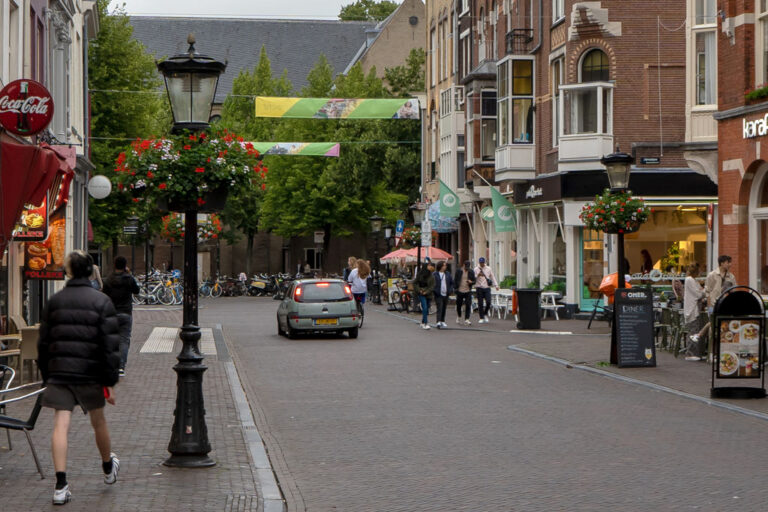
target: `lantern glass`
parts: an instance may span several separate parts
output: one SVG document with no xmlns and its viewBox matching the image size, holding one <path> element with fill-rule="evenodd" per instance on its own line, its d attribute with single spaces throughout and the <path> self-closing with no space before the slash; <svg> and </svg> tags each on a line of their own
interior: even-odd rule
<svg viewBox="0 0 768 512">
<path fill-rule="evenodd" d="M 197 123 L 208 124 L 218 80 L 218 73 L 184 72 L 174 72 L 166 75 L 165 79 L 175 123 Z"/>
<path fill-rule="evenodd" d="M 620 190 L 627 189 L 629 185 L 630 171 L 630 162 L 613 162 L 605 164 L 610 186 L 612 190 Z"/>
<path fill-rule="evenodd" d="M 373 233 L 377 233 L 381 231 L 383 220 L 383 218 L 377 215 L 375 215 L 369 218 L 371 228 L 371 232 Z"/>
<path fill-rule="evenodd" d="M 391 238 L 392 234 L 392 227 L 390 226 L 385 226 L 384 229 L 385 234 L 385 238 L 387 239 Z"/>
<path fill-rule="evenodd" d="M 413 216 L 414 222 L 416 225 L 420 225 L 423 221 L 425 216 L 426 210 L 415 207 L 414 206 L 411 210 Z"/>
</svg>

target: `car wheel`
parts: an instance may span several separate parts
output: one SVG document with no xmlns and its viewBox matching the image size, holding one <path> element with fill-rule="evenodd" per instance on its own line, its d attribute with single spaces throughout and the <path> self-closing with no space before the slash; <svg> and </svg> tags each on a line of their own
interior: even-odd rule
<svg viewBox="0 0 768 512">
<path fill-rule="evenodd" d="M 354 328 L 349 329 L 348 334 L 349 332 L 349 337 L 350 339 L 354 339 L 358 338 L 358 331 L 359 331 L 358 327 L 354 327 Z"/>
<path fill-rule="evenodd" d="M 296 339 L 299 333 L 288 325 L 287 330 L 287 337 L 290 339 Z"/>
</svg>

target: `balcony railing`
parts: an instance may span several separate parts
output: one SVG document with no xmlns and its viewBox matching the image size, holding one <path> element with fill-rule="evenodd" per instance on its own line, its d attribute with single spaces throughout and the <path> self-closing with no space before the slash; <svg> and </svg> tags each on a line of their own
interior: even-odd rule
<svg viewBox="0 0 768 512">
<path fill-rule="evenodd" d="M 530 44 L 533 40 L 533 29 L 525 28 L 517 28 L 519 29 L 514 29 L 506 34 L 506 55 L 526 54 L 530 51 Z"/>
</svg>

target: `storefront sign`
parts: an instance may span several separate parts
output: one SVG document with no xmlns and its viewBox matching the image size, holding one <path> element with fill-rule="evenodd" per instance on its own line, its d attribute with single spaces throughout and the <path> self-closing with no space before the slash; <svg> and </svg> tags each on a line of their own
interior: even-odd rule
<svg viewBox="0 0 768 512">
<path fill-rule="evenodd" d="M 535 185 L 531 185 L 529 189 L 527 191 L 525 195 L 526 199 L 533 199 L 539 197 L 543 195 L 543 189 L 540 187 L 536 187 Z"/>
<path fill-rule="evenodd" d="M 630 276 L 632 281 L 649 281 L 653 282 L 677 280 L 681 280 L 685 279 L 686 275 L 685 274 L 669 273 L 662 273 L 659 269 L 654 269 L 647 273 L 635 273 Z"/>
<path fill-rule="evenodd" d="M 65 278 L 64 265 L 66 237 L 66 222 L 64 214 L 65 209 L 63 207 L 51 216 L 48 237 L 44 242 L 25 242 L 24 261 L 24 277 L 28 279 L 61 280 Z"/>
<path fill-rule="evenodd" d="M 0 90 L 0 125 L 8 131 L 17 135 L 26 136 L 37 134 L 46 128 L 53 118 L 54 108 L 52 97 L 47 89 L 41 84 L 33 80 L 24 79 L 11 82 Z"/>
<path fill-rule="evenodd" d="M 764 117 L 756 120 L 748 121 L 743 118 L 743 137 L 744 139 L 767 135 L 768 133 L 768 113 Z"/>
<path fill-rule="evenodd" d="M 653 332 L 653 312 L 652 291 L 645 289 L 633 288 L 631 289 L 618 289 L 615 294 L 614 306 L 616 310 L 615 327 L 615 337 L 617 361 L 619 367 L 656 367 L 655 346 Z"/>
<path fill-rule="evenodd" d="M 643 165 L 656 165 L 660 164 L 660 158 L 658 157 L 641 157 L 641 162 L 639 162 Z"/>
<path fill-rule="evenodd" d="M 27 204 L 22 212 L 19 224 L 17 224 L 12 235 L 14 240 L 21 241 L 44 241 L 47 236 L 47 199 L 44 199 L 42 205 L 33 205 Z"/>
</svg>

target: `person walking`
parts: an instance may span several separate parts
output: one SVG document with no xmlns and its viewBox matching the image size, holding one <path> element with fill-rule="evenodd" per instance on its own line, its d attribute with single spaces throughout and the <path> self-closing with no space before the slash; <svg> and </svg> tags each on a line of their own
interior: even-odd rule
<svg viewBox="0 0 768 512">
<path fill-rule="evenodd" d="M 732 263 L 732 258 L 727 255 L 721 255 L 718 259 L 718 268 L 709 273 L 705 282 L 705 290 L 707 294 L 708 310 L 710 314 L 717 300 L 724 291 L 736 285 L 736 278 L 730 271 Z"/>
<path fill-rule="evenodd" d="M 119 376 L 124 376 L 131 339 L 132 327 L 132 295 L 140 292 L 138 284 L 127 267 L 127 259 L 122 256 L 117 256 L 114 261 L 114 273 L 110 275 L 104 283 L 103 291 L 112 301 L 117 312 L 117 317 L 119 325 L 120 345 L 120 357 Z"/>
<path fill-rule="evenodd" d="M 93 266 L 93 270 L 90 276 L 89 275 L 89 280 L 93 288 L 100 291 L 103 289 L 103 283 L 99 267 L 98 265 L 94 264 Z"/>
<path fill-rule="evenodd" d="M 104 412 L 105 402 L 115 405 L 114 387 L 118 380 L 118 369 L 120 364 L 118 322 L 115 308 L 109 298 L 92 287 L 89 278 L 93 270 L 93 259 L 84 251 L 75 251 L 65 258 L 65 270 L 69 278 L 63 290 L 53 295 L 42 313 L 38 344 L 38 364 L 46 390 L 42 393 L 41 406 L 55 410 L 52 438 L 52 455 L 56 477 L 53 505 L 63 505 L 70 501 L 72 495 L 67 479 L 66 469 L 67 465 L 68 433 L 73 409 L 78 405 L 89 416 L 102 463 L 105 484 L 114 484 L 117 480 L 120 462 L 111 449 L 111 439 Z"/>
<path fill-rule="evenodd" d="M 362 304 L 364 304 L 366 300 L 367 286 L 367 279 L 370 274 L 370 267 L 363 258 L 356 261 L 356 267 L 351 271 L 347 280 L 351 287 L 351 290 L 356 300 Z"/>
<path fill-rule="evenodd" d="M 357 260 L 357 258 L 351 255 L 348 259 L 348 264 L 346 268 L 344 268 L 343 275 L 343 277 L 344 281 L 348 281 L 349 276 L 352 271 L 356 266 Z"/>
<path fill-rule="evenodd" d="M 704 352 L 699 341 L 700 337 L 699 333 L 702 328 L 701 315 L 702 303 L 706 298 L 706 294 L 705 290 L 696 280 L 699 274 L 699 265 L 694 263 L 687 267 L 684 285 L 683 308 L 685 329 L 688 333 L 697 333 L 690 335 L 685 359 L 691 361 L 699 361 Z"/>
<path fill-rule="evenodd" d="M 489 323 L 489 313 L 491 302 L 491 286 L 493 286 L 498 290 L 498 284 L 490 267 L 486 266 L 486 261 L 484 257 L 480 257 L 478 261 L 478 265 L 474 270 L 476 281 L 475 285 L 478 304 L 478 311 L 480 318 L 479 323 Z"/>
<path fill-rule="evenodd" d="M 434 295 L 436 303 L 436 324 L 437 328 L 447 328 L 445 321 L 446 311 L 449 297 L 453 290 L 453 279 L 450 273 L 446 271 L 446 264 L 443 260 L 437 263 L 436 270 L 433 275 L 435 280 Z"/>
<path fill-rule="evenodd" d="M 434 268 L 430 263 L 426 263 L 421 268 L 416 275 L 413 285 L 414 293 L 418 298 L 420 303 L 422 314 L 422 318 L 421 327 L 426 330 L 430 329 L 428 318 L 428 314 L 431 300 L 434 292 L 435 284 L 435 278 L 432 272 Z"/>
<path fill-rule="evenodd" d="M 472 310 L 472 300 L 471 291 L 472 287 L 475 283 L 475 275 L 473 269 L 471 269 L 471 262 L 468 260 L 464 262 L 463 268 L 457 269 L 454 278 L 454 284 L 456 288 L 456 304 L 457 312 L 456 323 L 461 325 L 462 319 L 462 306 L 465 306 L 465 316 L 463 321 L 464 325 L 471 325 L 470 317 Z"/>
</svg>

